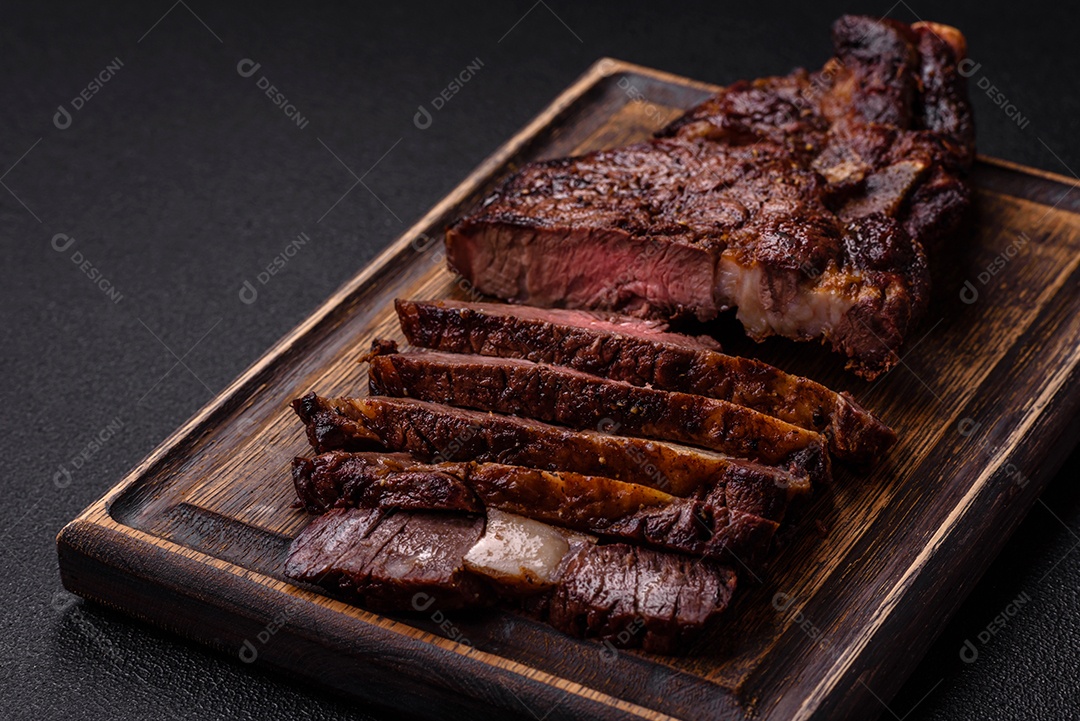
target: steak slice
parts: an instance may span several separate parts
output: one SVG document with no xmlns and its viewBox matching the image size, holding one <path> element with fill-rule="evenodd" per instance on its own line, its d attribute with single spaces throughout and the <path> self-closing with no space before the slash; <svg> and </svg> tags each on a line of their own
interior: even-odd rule
<svg viewBox="0 0 1080 721">
<path fill-rule="evenodd" d="M 544 615 L 551 625 L 567 634 L 598 638 L 622 648 L 640 647 L 646 651 L 668 654 L 675 653 L 704 629 L 707 623 L 727 608 L 736 586 L 736 574 L 730 568 L 685 557 L 622 544 L 583 546 L 567 562 L 561 578 L 547 604 Z"/>
<path fill-rule="evenodd" d="M 472 344 L 470 352 L 488 355 L 504 355 L 499 352 L 485 352 L 481 349 L 489 345 L 508 352 L 519 352 L 530 347 L 540 334 L 552 342 L 575 341 L 586 344 L 599 340 L 606 344 L 616 344 L 623 353 L 638 351 L 651 354 L 656 352 L 653 348 L 678 350 L 691 352 L 703 349 L 721 351 L 721 345 L 710 336 L 691 336 L 681 333 L 671 332 L 666 321 L 599 311 L 545 308 L 497 303 L 438 300 L 423 301 L 397 298 L 394 305 L 402 328 L 411 344 L 450 351 L 440 343 L 456 345 L 466 341 Z"/>
<path fill-rule="evenodd" d="M 568 635 L 601 639 L 618 647 L 639 647 L 652 652 L 672 653 L 702 632 L 706 623 L 727 608 L 737 577 L 730 568 L 691 557 L 620 544 L 597 546 L 591 539 L 556 531 L 541 539 L 542 524 L 493 511 L 490 523 L 499 533 L 485 533 L 485 517 L 448 513 L 385 513 L 370 509 L 335 509 L 315 518 L 293 542 L 286 565 L 286 577 L 325 588 L 328 593 L 371 609 L 394 613 L 487 606 L 501 599 L 523 607 Z"/>
<path fill-rule="evenodd" d="M 296 457 L 292 465 L 292 475 L 298 499 L 309 513 L 321 514 L 335 508 L 373 508 L 407 510 L 446 510 L 481 513 L 485 509 L 477 495 L 462 478 L 461 464 L 426 464 L 406 454 L 375 452 L 348 453 L 341 451 L 332 451 L 310 458 Z"/>
<path fill-rule="evenodd" d="M 848 367 L 868 380 L 876 378 L 899 362 L 898 349 L 927 306 L 929 289 L 926 248 L 955 231 L 971 195 L 963 178 L 975 154 L 970 108 L 957 64 L 963 53 L 962 35 L 950 28 L 846 16 L 833 25 L 835 56 L 821 71 L 733 84 L 649 141 L 577 157 L 527 164 L 446 233 L 447 262 L 477 291 L 508 300 L 542 306 L 612 310 L 645 317 L 710 319 L 733 307 L 749 336 L 759 340 L 771 335 L 826 342 L 848 359 Z"/>
<path fill-rule="evenodd" d="M 284 574 L 295 580 L 321 586 L 335 595 L 370 608 L 395 612 L 410 611 L 436 604 L 439 609 L 463 608 L 490 604 L 495 597 L 487 583 L 464 568 L 463 558 L 484 533 L 484 516 L 437 513 L 385 513 L 376 509 L 336 509 L 315 518 L 292 543 Z"/>
<path fill-rule="evenodd" d="M 779 520 L 790 502 L 804 499 L 812 488 L 806 476 L 718 454 L 672 444 L 589 431 L 576 431 L 522 418 L 483 413 L 409 399 L 375 398 L 351 399 L 326 399 L 310 394 L 293 402 L 293 407 L 307 428 L 308 437 L 315 451 L 384 449 L 409 453 L 426 462 L 459 461 L 491 462 L 599 476 L 635 483 L 684 497 L 723 488 L 725 506 L 772 520 Z"/>
<path fill-rule="evenodd" d="M 486 505 L 573 528 L 603 534 L 602 527 L 617 524 L 616 531 L 623 535 L 643 522 L 652 522 L 657 508 L 669 505 L 694 508 L 703 503 L 706 509 L 729 509 L 733 519 L 765 519 L 767 530 L 783 521 L 790 501 L 802 501 L 803 490 L 779 492 L 775 480 L 767 475 L 732 476 L 726 483 L 700 487 L 689 496 L 677 496 L 650 487 L 600 476 L 564 471 L 551 471 L 497 463 L 447 462 L 427 464 L 403 454 L 331 451 L 309 458 L 295 457 L 291 470 L 298 498 L 307 511 L 318 514 L 337 507 L 365 507 L 410 510 L 453 510 L 465 512 L 482 512 Z M 699 528 L 708 529 L 709 512 L 701 512 Z"/>
<path fill-rule="evenodd" d="M 829 466 L 824 436 L 733 403 L 697 395 L 658 390 L 593 376 L 570 368 L 538 364 L 523 360 L 425 352 L 378 355 L 370 358 L 370 390 L 373 395 L 403 397 L 537 419 L 582 430 L 593 429 L 698 446 L 737 457 L 793 468 Z"/>
<path fill-rule="evenodd" d="M 709 344 L 677 334 L 663 332 L 661 325 L 624 316 L 605 316 L 576 310 L 544 309 L 516 305 L 446 301 L 398 300 L 394 302 L 402 328 L 410 344 L 447 352 L 522 359 L 568 367 L 591 374 L 637 385 L 706 396 L 742 405 L 799 426 L 827 434 L 831 451 L 841 460 L 865 466 L 879 459 L 897 439 L 891 429 L 857 404 L 849 394 L 835 392 L 814 381 L 789 374 L 757 360 L 726 355 Z"/>
<path fill-rule="evenodd" d="M 765 556 L 779 523 L 723 506 L 723 489 L 703 499 L 677 497 L 647 487 L 606 478 L 566 472 L 559 473 L 493 463 L 402 464 L 398 469 L 384 462 L 379 454 L 330 452 L 311 459 L 295 458 L 293 472 L 299 497 L 309 509 L 324 509 L 329 489 L 337 490 L 336 506 L 379 508 L 384 510 L 413 509 L 474 512 L 492 508 L 589 534 L 638 542 L 654 547 L 710 558 L 731 557 L 731 561 L 757 565 Z M 314 489 L 323 489 L 323 493 L 310 493 Z"/>
</svg>

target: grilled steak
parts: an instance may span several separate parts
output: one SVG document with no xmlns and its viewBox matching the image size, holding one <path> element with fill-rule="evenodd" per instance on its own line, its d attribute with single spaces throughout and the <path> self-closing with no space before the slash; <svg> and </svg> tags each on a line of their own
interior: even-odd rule
<svg viewBox="0 0 1080 721">
<path fill-rule="evenodd" d="M 825 440 L 821 435 L 736 404 L 696 395 L 651 389 L 593 376 L 570 368 L 537 364 L 523 360 L 426 352 L 380 355 L 370 358 L 370 390 L 373 395 L 416 398 L 438 403 L 527 417 L 580 429 L 595 429 L 698 446 L 739 457 L 792 468 L 823 466 L 827 474 L 828 458 Z"/>
<path fill-rule="evenodd" d="M 833 24 L 835 54 L 818 73 L 795 72 L 788 76 L 735 83 L 680 118 L 657 135 L 709 139 L 728 145 L 763 144 L 782 146 L 794 157 L 823 176 L 838 216 L 845 220 L 881 213 L 900 221 L 909 237 L 932 245 L 955 227 L 970 193 L 960 178 L 974 160 L 974 125 L 964 77 L 958 73 L 958 62 L 966 55 L 966 41 L 958 29 L 924 21 L 909 27 L 896 21 L 846 15 Z"/>
<path fill-rule="evenodd" d="M 286 563 L 285 575 L 296 580 L 321 586 L 348 600 L 356 601 L 369 608 L 395 611 L 412 610 L 418 594 L 426 594 L 425 601 L 433 599 L 440 609 L 470 607 L 488 604 L 494 600 L 491 590 L 483 580 L 465 569 L 462 559 L 484 533 L 484 516 L 431 513 L 386 513 L 371 509 L 336 509 L 314 519 L 295 540 Z"/>
<path fill-rule="evenodd" d="M 517 302 L 545 306 L 614 310 L 646 317 L 693 316 L 704 321 L 733 306 L 751 338 L 780 335 L 800 340 L 820 339 L 848 358 L 848 368 L 871 380 L 898 363 L 898 350 L 927 305 L 929 289 L 926 246 L 953 232 L 970 198 L 963 177 L 974 156 L 973 129 L 964 83 L 955 66 L 964 53 L 962 36 L 951 28 L 847 16 L 833 26 L 836 55 L 821 71 L 733 84 L 646 143 L 524 166 L 471 213 L 446 232 L 448 263 L 480 292 Z"/>
<path fill-rule="evenodd" d="M 558 473 L 502 464 L 446 463 L 427 465 L 416 463 L 387 464 L 379 454 L 352 454 L 332 452 L 311 459 L 297 458 L 292 468 L 299 497 L 310 510 L 323 510 L 332 494 L 338 496 L 330 506 L 358 506 L 367 508 L 460 511 L 475 511 L 492 508 L 579 531 L 709 558 L 720 558 L 728 554 L 741 563 L 756 564 L 765 556 L 778 523 L 723 506 L 723 489 L 704 500 L 680 498 L 646 487 L 606 478 L 566 472 Z"/>
<path fill-rule="evenodd" d="M 501 598 L 519 605 L 522 592 L 534 595 L 525 607 L 569 635 L 601 639 L 619 647 L 639 647 L 659 653 L 671 653 L 702 630 L 707 622 L 725 609 L 737 582 L 733 570 L 695 558 L 618 544 L 600 546 L 555 532 L 539 537 L 544 525 L 492 511 L 491 522 L 501 530 L 498 534 L 484 534 L 485 518 L 451 513 L 396 513 L 389 515 L 371 509 L 336 509 L 314 519 L 293 542 L 286 567 L 287 577 L 323 587 L 332 594 L 377 610 L 400 612 L 465 608 L 490 604 Z"/>
<path fill-rule="evenodd" d="M 375 398 L 329 400 L 310 394 L 292 404 L 307 429 L 309 440 L 316 451 L 384 449 L 407 452 L 427 462 L 456 461 L 490 462 L 607 477 L 652 487 L 681 497 L 724 488 L 725 506 L 777 521 L 789 501 L 805 497 L 810 489 L 807 477 L 705 451 L 670 444 L 591 431 L 574 431 L 527 419 L 484 413 L 407 399 Z"/>
<path fill-rule="evenodd" d="M 657 653 L 674 653 L 728 606 L 736 585 L 736 574 L 729 568 L 674 554 L 667 554 L 623 544 L 581 547 L 569 560 L 546 608 L 546 620 L 556 628 L 571 635 L 602 638 L 619 647 L 638 647 Z"/>
<path fill-rule="evenodd" d="M 515 358 L 570 367 L 584 372 L 636 385 L 700 395 L 733 402 L 828 436 L 831 451 L 841 460 L 864 465 L 878 459 L 896 441 L 894 432 L 860 406 L 846 393 L 836 393 L 814 381 L 788 374 L 760 361 L 726 355 L 704 342 L 665 332 L 655 322 L 620 316 L 602 316 L 588 312 L 501 304 L 397 300 L 395 304 L 403 332 L 412 345 L 448 352 Z"/>
<path fill-rule="evenodd" d="M 485 506 L 465 479 L 467 464 L 448 463 L 433 465 L 422 463 L 405 454 L 388 454 L 380 452 L 354 453 L 332 451 L 310 458 L 296 457 L 292 465 L 292 474 L 297 497 L 309 513 L 320 514 L 337 507 L 412 510 L 446 510 L 468 512 L 482 512 Z"/>
</svg>

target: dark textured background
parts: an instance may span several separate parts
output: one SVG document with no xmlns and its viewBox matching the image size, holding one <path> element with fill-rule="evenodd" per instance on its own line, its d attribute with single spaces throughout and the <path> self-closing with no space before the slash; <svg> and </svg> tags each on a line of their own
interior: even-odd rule
<svg viewBox="0 0 1080 721">
<path fill-rule="evenodd" d="M 953 7 L 923 0 L 852 3 L 656 3 L 650 8 L 531 2 L 225 10 L 203 0 L 163 1 L 108 7 L 63 7 L 49 3 L 6 9 L 0 31 L 0 157 L 2 254 L 3 504 L 0 510 L 1 718 L 368 718 L 361 708 L 259 672 L 65 595 L 57 577 L 54 534 L 318 304 L 599 57 L 607 55 L 714 82 L 785 72 L 797 64 L 816 66 L 829 54 L 828 24 L 849 10 L 913 21 L 918 13 L 964 30 L 980 69 L 1031 122 L 1022 130 L 984 95 L 975 92 L 980 151 L 1068 175 L 1080 164 L 1075 144 L 1080 104 L 1074 23 L 1058 15 L 1066 4 L 1031 2 Z M 883 717 L 910 718 L 1073 718 L 1080 715 L 1079 645 L 1080 495 L 1075 486 L 1080 454 L 1070 461 Z M 239 302 L 237 291 L 302 231 L 311 239 L 249 306 Z M 251 57 L 309 121 L 299 130 L 235 66 Z M 421 132 L 412 115 L 476 57 L 482 69 Z M 60 131 L 52 117 L 116 57 L 124 65 Z M 1029 599 L 968 665 L 957 653 L 1022 593 Z M 69 259 L 78 250 L 123 296 L 113 303 Z M 120 428 L 59 486 L 54 480 L 61 463 L 68 469 L 100 430 Z M 58 232 L 76 239 L 64 253 L 50 247 Z"/>
</svg>

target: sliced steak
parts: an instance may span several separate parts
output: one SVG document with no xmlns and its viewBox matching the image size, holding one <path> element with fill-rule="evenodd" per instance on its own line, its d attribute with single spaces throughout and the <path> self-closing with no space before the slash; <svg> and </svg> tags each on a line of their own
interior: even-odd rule
<svg viewBox="0 0 1080 721">
<path fill-rule="evenodd" d="M 598 536 L 635 541 L 654 547 L 710 558 L 723 558 L 752 565 L 761 563 L 770 545 L 779 523 L 724 506 L 724 488 L 705 498 L 681 498 L 647 487 L 608 478 L 490 463 L 454 463 L 398 465 L 386 463 L 378 454 L 330 452 L 310 459 L 296 458 L 293 469 L 298 494 L 307 507 L 323 508 L 332 488 L 339 492 L 332 505 L 392 509 L 471 511 L 495 509 Z"/>
<path fill-rule="evenodd" d="M 893 431 L 854 401 L 848 393 L 837 393 L 809 379 L 794 376 L 757 360 L 727 355 L 693 338 L 661 331 L 647 322 L 624 316 L 602 316 L 586 312 L 502 304 L 396 300 L 395 305 L 401 326 L 410 344 L 446 352 L 521 359 L 573 368 L 583 372 L 636 385 L 706 396 L 742 405 L 807 429 L 825 433 L 836 458 L 863 466 L 880 459 L 896 440 Z"/>
<path fill-rule="evenodd" d="M 926 248 L 955 231 L 971 195 L 963 178 L 974 156 L 970 106 L 957 65 L 962 56 L 962 35 L 949 27 L 948 42 L 923 23 L 913 28 L 893 21 L 846 16 L 833 25 L 835 56 L 821 71 L 733 84 L 647 142 L 524 166 L 446 233 L 447 262 L 479 292 L 512 301 L 542 306 L 612 310 L 645 317 L 692 316 L 705 321 L 732 307 L 749 335 L 759 340 L 771 335 L 828 342 L 863 378 L 874 379 L 899 362 L 898 350 L 926 309 L 930 290 Z"/>
<path fill-rule="evenodd" d="M 483 506 L 476 495 L 451 468 L 446 470 L 417 461 L 406 454 L 389 454 L 381 452 L 349 453 L 334 451 L 311 458 L 295 458 L 292 465 L 292 474 L 297 497 L 309 513 L 320 514 L 337 507 L 415 510 L 451 510 L 467 512 L 482 512 Z"/>
<path fill-rule="evenodd" d="M 658 390 L 605 379 L 564 367 L 538 364 L 523 360 L 425 352 L 383 354 L 370 358 L 370 390 L 373 395 L 404 397 L 537 419 L 582 430 L 593 429 L 702 447 L 732 456 L 790 468 L 822 467 L 827 474 L 828 454 L 824 436 L 733 403 L 697 395 Z"/>
<path fill-rule="evenodd" d="M 511 357 L 526 357 L 516 354 L 528 351 L 540 340 L 538 334 L 551 342 L 588 345 L 598 341 L 623 353 L 657 353 L 652 349 L 721 350 L 720 343 L 708 336 L 691 336 L 670 331 L 667 321 L 604 312 L 546 308 L 524 305 L 446 300 L 395 300 L 395 308 L 402 328 L 411 344 L 450 351 L 459 347 L 468 349 L 452 351 Z"/>
<path fill-rule="evenodd" d="M 643 439 L 612 435 L 594 431 L 576 431 L 531 420 L 456 408 L 409 399 L 380 398 L 324 399 L 310 393 L 292 404 L 307 429 L 309 440 L 317 452 L 336 450 L 370 450 L 374 447 L 409 453 L 426 462 L 459 461 L 490 462 L 607 477 L 655 488 L 681 497 L 722 488 L 726 498 L 723 505 L 772 520 L 780 517 L 790 501 L 805 498 L 811 487 L 807 476 L 727 457 L 712 452 Z"/>
<path fill-rule="evenodd" d="M 602 639 L 618 647 L 638 647 L 656 653 L 675 653 L 704 629 L 707 623 L 725 610 L 736 587 L 736 574 L 730 568 L 674 554 L 669 554 L 622 544 L 582 546 L 569 561 L 546 607 L 546 619 L 554 627 L 568 634 Z"/>
<path fill-rule="evenodd" d="M 565 516 L 564 526 L 631 517 L 637 512 L 682 501 L 693 501 L 778 523 L 782 522 L 791 503 L 803 500 L 810 490 L 804 485 L 789 488 L 777 483 L 787 479 L 759 473 L 750 465 L 745 474 L 730 473 L 718 484 L 698 486 L 689 496 L 678 496 L 652 487 L 601 476 L 489 462 L 442 462 L 427 464 L 400 453 L 328 451 L 312 458 L 295 458 L 291 469 L 299 502 L 311 513 L 322 513 L 335 507 L 376 507 L 415 510 L 437 509 L 479 513 L 489 504 L 520 515 L 534 514 L 557 525 L 560 512 Z"/>
<path fill-rule="evenodd" d="M 464 557 L 484 532 L 484 516 L 437 513 L 386 513 L 373 509 L 336 509 L 315 518 L 292 543 L 284 574 L 295 580 L 323 587 L 335 595 L 373 609 L 407 613 L 433 604 L 442 610 L 490 604 L 495 599 L 489 585 L 464 568 Z"/>
<path fill-rule="evenodd" d="M 385 513 L 368 509 L 336 509 L 315 518 L 294 541 L 286 565 L 287 577 L 324 588 L 328 593 L 371 609 L 394 613 L 465 608 L 488 605 L 501 599 L 536 614 L 564 633 L 603 640 L 620 647 L 639 647 L 652 652 L 673 653 L 702 632 L 707 622 L 726 609 L 737 580 L 732 569 L 699 559 L 620 544 L 597 546 L 590 538 L 562 532 L 540 523 L 492 510 L 489 533 L 485 533 L 485 517 L 448 513 Z M 523 603 L 523 593 L 532 597 Z"/>
</svg>

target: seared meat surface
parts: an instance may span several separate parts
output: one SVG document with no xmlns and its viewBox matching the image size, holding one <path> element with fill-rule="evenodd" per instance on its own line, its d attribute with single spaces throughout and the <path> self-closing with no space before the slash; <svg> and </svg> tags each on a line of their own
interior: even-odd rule
<svg viewBox="0 0 1080 721">
<path fill-rule="evenodd" d="M 837 393 L 814 381 L 788 374 L 758 360 L 727 355 L 706 341 L 666 332 L 662 325 L 625 316 L 504 304 L 398 300 L 395 304 L 402 329 L 411 344 L 446 352 L 523 359 L 568 367 L 605 378 L 658 389 L 695 394 L 739 404 L 796 425 L 827 434 L 831 450 L 839 460 L 864 465 L 877 460 L 896 441 L 894 432 L 861 406 L 847 393 Z"/>
<path fill-rule="evenodd" d="M 309 441 L 317 452 L 336 450 L 364 451 L 375 448 L 408 453 L 426 462 L 459 461 L 492 462 L 605 477 L 647 486 L 683 497 L 722 487 L 727 498 L 736 495 L 759 505 L 760 512 L 746 510 L 767 518 L 775 518 L 788 503 L 805 497 L 812 489 L 806 474 L 796 475 L 783 470 L 698 449 L 595 431 L 579 431 L 553 426 L 533 420 L 467 410 L 409 399 L 381 398 L 326 399 L 310 394 L 292 404 L 307 429 Z M 723 505 L 735 507 L 726 499 Z"/>
<path fill-rule="evenodd" d="M 396 611 L 411 610 L 417 594 L 425 594 L 445 609 L 480 606 L 490 603 L 495 599 L 486 582 L 465 570 L 463 558 L 484 533 L 484 517 L 439 513 L 385 513 L 376 509 L 336 509 L 315 518 L 293 542 L 285 569 L 287 577 L 327 588 L 340 597 L 359 602 L 370 608 Z"/>
<path fill-rule="evenodd" d="M 329 498 L 336 496 L 330 506 L 475 512 L 492 508 L 590 534 L 639 542 L 649 546 L 717 559 L 729 554 L 740 563 L 758 563 L 767 551 L 779 523 L 726 506 L 723 487 L 702 498 L 681 498 L 647 487 L 606 478 L 489 463 L 402 464 L 396 470 L 378 454 L 330 452 L 311 459 L 296 458 L 292 469 L 298 494 L 308 509 L 326 509 Z"/>
<path fill-rule="evenodd" d="M 645 143 L 526 165 L 446 234 L 449 265 L 481 292 L 512 301 L 544 306 L 613 310 L 646 317 L 693 316 L 705 321 L 732 307 L 751 338 L 773 335 L 828 342 L 863 377 L 873 379 L 898 362 L 898 349 L 926 308 L 929 290 L 927 249 L 955 230 L 971 194 L 963 178 L 974 157 L 973 127 L 964 81 L 955 68 L 964 51 L 962 36 L 950 27 L 846 16 L 833 25 L 835 55 L 821 71 L 733 84 Z"/>
<path fill-rule="evenodd" d="M 731 568 L 708 561 L 624 544 L 598 545 L 588 537 L 568 535 L 533 521 L 494 511 L 489 516 L 453 513 L 387 513 L 369 509 L 336 509 L 314 519 L 293 542 L 286 566 L 287 577 L 320 586 L 336 596 L 395 613 L 436 612 L 489 604 L 501 599 L 542 618 L 566 634 L 601 639 L 620 647 L 638 647 L 658 653 L 674 653 L 728 606 L 737 580 Z"/>
<path fill-rule="evenodd" d="M 568 634 L 606 639 L 624 647 L 639 647 L 657 653 L 674 653 L 728 606 L 736 585 L 736 574 L 730 568 L 673 554 L 667 554 L 623 544 L 583 547 L 569 559 L 561 579 L 546 607 L 544 616 L 550 624 Z"/>
<path fill-rule="evenodd" d="M 859 375 L 872 379 L 899 362 L 898 350 L 928 303 L 928 256 L 957 226 L 970 194 L 963 179 L 974 157 L 974 130 L 958 62 L 965 54 L 963 36 L 951 27 L 846 16 L 833 25 L 835 55 L 820 71 L 732 84 L 644 143 L 525 166 L 447 233 L 448 261 L 479 290 L 517 304 L 397 300 L 394 305 L 404 334 L 417 350 L 401 352 L 392 340 L 375 340 L 366 355 L 369 396 L 326 398 L 310 393 L 292 402 L 316 455 L 294 458 L 291 475 L 300 505 L 317 517 L 293 540 L 284 575 L 375 610 L 430 613 L 492 605 L 525 613 L 571 635 L 659 653 L 682 652 L 729 604 L 736 585 L 735 563 L 756 576 L 780 529 L 810 496 L 814 484 L 831 482 L 831 458 L 865 468 L 895 443 L 894 432 L 849 396 L 755 360 L 727 355 L 714 339 L 673 334 L 666 321 L 686 315 L 706 321 L 733 307 L 751 338 L 778 335 L 830 343 Z"/>
<path fill-rule="evenodd" d="M 537 364 L 530 361 L 429 352 L 383 354 L 370 358 L 370 390 L 373 395 L 404 397 L 532 418 L 583 430 L 594 429 L 687 444 L 790 469 L 821 468 L 823 479 L 828 477 L 828 455 L 824 436 L 730 402 L 695 395 L 658 390 L 600 378 L 565 367 Z"/>
<path fill-rule="evenodd" d="M 406 454 L 375 452 L 351 453 L 332 451 L 310 458 L 296 457 L 292 465 L 292 476 L 298 499 L 309 513 L 320 514 L 335 508 L 374 508 L 408 510 L 427 510 L 438 509 L 480 513 L 484 507 L 480 499 L 460 477 L 460 464 L 425 464 Z"/>
</svg>

